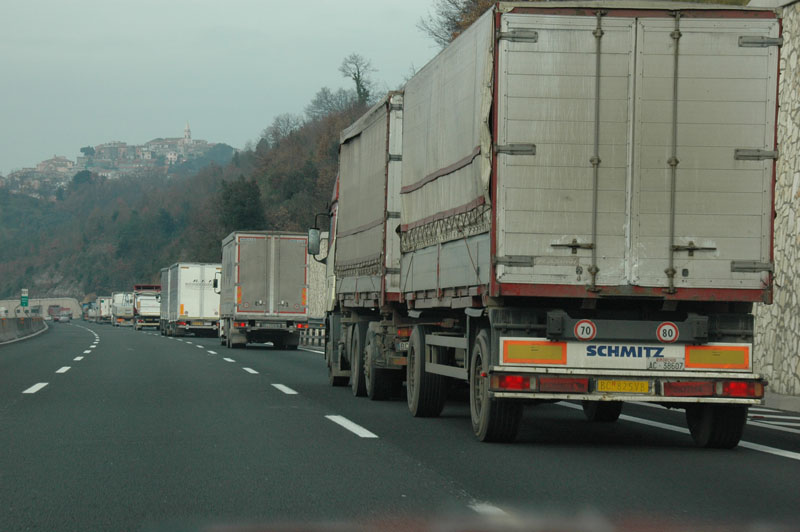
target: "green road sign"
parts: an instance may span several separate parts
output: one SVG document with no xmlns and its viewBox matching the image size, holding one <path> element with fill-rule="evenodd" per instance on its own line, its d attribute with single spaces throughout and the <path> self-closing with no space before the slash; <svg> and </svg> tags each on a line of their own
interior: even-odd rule
<svg viewBox="0 0 800 532">
<path fill-rule="evenodd" d="M 21 294 L 20 305 L 23 307 L 28 307 L 28 289 L 22 289 Z"/>
</svg>

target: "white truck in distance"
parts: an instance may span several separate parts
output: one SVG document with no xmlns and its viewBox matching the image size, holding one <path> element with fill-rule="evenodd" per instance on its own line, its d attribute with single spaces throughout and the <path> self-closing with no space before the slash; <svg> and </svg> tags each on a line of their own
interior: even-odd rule
<svg viewBox="0 0 800 532">
<path fill-rule="evenodd" d="M 244 347 L 248 343 L 272 342 L 276 348 L 296 349 L 299 344 L 301 329 L 308 327 L 308 273 L 307 238 L 305 234 L 265 231 L 236 231 L 222 241 L 222 273 L 216 285 L 220 293 L 221 319 L 221 343 L 231 348 Z"/>
<path fill-rule="evenodd" d="M 133 293 L 129 292 L 117 292 L 112 293 L 111 302 L 111 312 L 112 316 L 111 320 L 113 326 L 132 326 L 134 314 L 133 305 Z"/>
<path fill-rule="evenodd" d="M 685 410 L 689 431 L 699 447 L 735 447 L 742 436 L 749 406 L 763 403 L 765 381 L 754 369 L 752 303 L 772 303 L 773 202 L 780 21 L 772 10 L 673 2 L 498 2 L 407 82 L 401 95 L 392 94 L 341 134 L 339 180 L 330 214 L 332 233 L 327 262 L 332 294 L 327 318 L 326 355 L 332 385 L 350 384 L 354 394 L 383 399 L 405 379 L 409 412 L 419 417 L 440 415 L 452 380 L 467 382 L 473 432 L 480 441 L 511 441 L 516 437 L 524 405 L 563 400 L 580 402 L 589 422 L 615 422 L 626 402 L 646 402 Z M 309 231 L 310 252 L 317 253 L 319 229 Z"/>
<path fill-rule="evenodd" d="M 112 300 L 111 296 L 101 296 L 96 299 L 95 308 L 96 306 L 96 314 L 95 318 L 98 323 L 111 323 L 112 317 L 111 304 Z"/>
<path fill-rule="evenodd" d="M 133 293 L 134 299 L 134 327 L 136 331 L 146 327 L 159 327 L 160 315 L 161 285 L 134 285 L 134 289 Z"/>
<path fill-rule="evenodd" d="M 165 285 L 167 290 L 162 290 L 160 311 L 162 334 L 169 336 L 183 336 L 192 332 L 197 335 L 216 336 L 219 323 L 219 295 L 214 291 L 213 283 L 221 268 L 220 264 L 180 262 L 162 270 L 162 289 Z"/>
</svg>

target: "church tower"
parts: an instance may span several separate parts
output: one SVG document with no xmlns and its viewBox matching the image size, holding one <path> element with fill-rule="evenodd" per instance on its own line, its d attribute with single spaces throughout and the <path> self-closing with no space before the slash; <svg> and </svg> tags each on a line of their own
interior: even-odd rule
<svg viewBox="0 0 800 532">
<path fill-rule="evenodd" d="M 191 132 L 190 127 L 188 121 L 187 122 L 184 131 L 184 139 L 183 137 L 184 144 L 190 144 L 192 143 L 191 136 Z"/>
</svg>

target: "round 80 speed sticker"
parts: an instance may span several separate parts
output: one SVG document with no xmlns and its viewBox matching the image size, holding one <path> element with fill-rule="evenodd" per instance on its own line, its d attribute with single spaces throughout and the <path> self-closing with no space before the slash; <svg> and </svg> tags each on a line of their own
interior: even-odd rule
<svg viewBox="0 0 800 532">
<path fill-rule="evenodd" d="M 574 331 L 574 335 L 578 340 L 587 341 L 594 339 L 597 333 L 597 326 L 590 320 L 584 319 L 579 321 L 575 324 Z"/>
<path fill-rule="evenodd" d="M 677 325 L 672 322 L 663 322 L 657 326 L 657 337 L 660 342 L 667 343 L 672 343 L 678 340 L 679 335 L 679 331 Z"/>
</svg>

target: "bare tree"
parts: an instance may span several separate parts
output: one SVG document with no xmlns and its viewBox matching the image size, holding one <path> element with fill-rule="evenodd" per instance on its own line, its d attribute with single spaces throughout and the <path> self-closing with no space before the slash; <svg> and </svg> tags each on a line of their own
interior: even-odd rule
<svg viewBox="0 0 800 532">
<path fill-rule="evenodd" d="M 339 70 L 343 76 L 354 80 L 357 99 L 359 104 L 368 104 L 373 87 L 373 81 L 369 78 L 369 74 L 377 71 L 373 68 L 370 61 L 357 53 L 352 53 L 345 58 L 339 68 Z"/>
<path fill-rule="evenodd" d="M 418 28 L 429 36 L 440 46 L 444 47 L 448 44 L 467 28 L 488 9 L 494 4 L 494 0 L 435 0 L 434 13 L 429 13 L 427 18 L 421 19 L 418 24 Z"/>
<path fill-rule="evenodd" d="M 299 129 L 303 124 L 302 117 L 289 113 L 285 113 L 279 115 L 274 118 L 272 124 L 261 133 L 262 138 L 266 139 L 270 146 L 276 146 L 280 141 Z"/>
<path fill-rule="evenodd" d="M 328 87 L 322 87 L 316 94 L 312 101 L 305 109 L 306 116 L 309 121 L 320 119 L 331 114 L 343 112 L 353 106 L 357 100 L 357 94 L 352 90 L 339 89 L 335 92 L 331 91 Z"/>
</svg>

